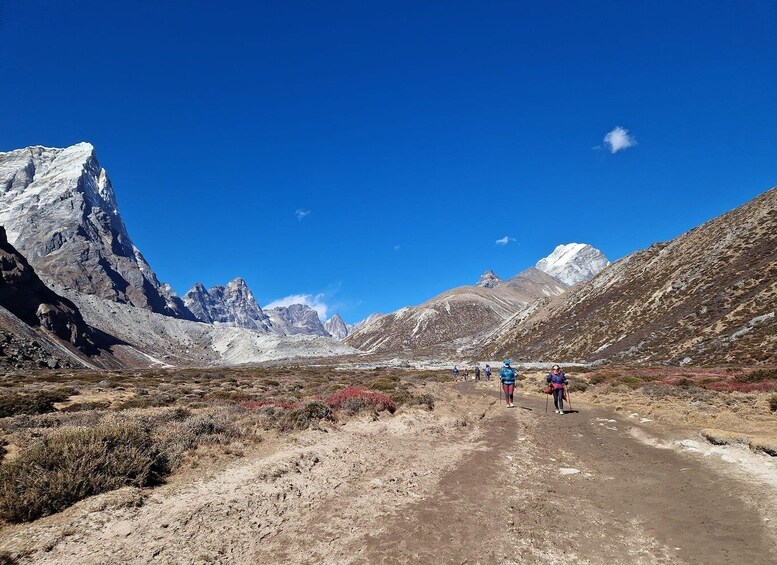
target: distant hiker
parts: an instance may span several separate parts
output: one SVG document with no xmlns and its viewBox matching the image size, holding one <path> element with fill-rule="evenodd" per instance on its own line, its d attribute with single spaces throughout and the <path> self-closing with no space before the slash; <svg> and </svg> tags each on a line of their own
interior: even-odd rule
<svg viewBox="0 0 777 565">
<path fill-rule="evenodd" d="M 552 388 L 552 393 L 554 401 L 555 412 L 564 415 L 563 406 L 563 402 L 565 394 L 565 388 L 568 382 L 564 372 L 560 368 L 558 365 L 553 365 L 551 371 L 546 377 L 546 381 Z"/>
<path fill-rule="evenodd" d="M 481 371 L 479 365 L 475 367 L 475 379 L 476 381 L 480 381 L 481 379 Z"/>
<path fill-rule="evenodd" d="M 503 366 L 500 370 L 499 374 L 503 389 L 505 394 L 505 398 L 507 407 L 514 407 L 513 398 L 515 386 L 516 371 L 510 367 L 511 361 L 507 359 L 503 361 Z"/>
<path fill-rule="evenodd" d="M 486 364 L 485 367 L 485 379 L 486 381 L 490 381 L 491 375 L 491 369 L 490 365 Z"/>
<path fill-rule="evenodd" d="M 468 369 L 465 368 L 463 376 L 465 383 L 468 379 Z"/>
<path fill-rule="evenodd" d="M 454 382 L 457 382 L 459 378 L 459 371 L 456 365 L 453 369 L 452 371 Z"/>
</svg>

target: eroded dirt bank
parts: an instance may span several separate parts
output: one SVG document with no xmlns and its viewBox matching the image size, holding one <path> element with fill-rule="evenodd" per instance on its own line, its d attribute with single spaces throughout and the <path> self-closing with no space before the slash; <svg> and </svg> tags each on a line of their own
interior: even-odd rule
<svg viewBox="0 0 777 565">
<path fill-rule="evenodd" d="M 702 449 L 688 433 L 585 404 L 569 415 L 545 414 L 544 397 L 521 394 L 513 410 L 498 405 L 496 383 L 428 384 L 438 401 L 433 413 L 413 407 L 375 421 L 365 417 L 324 431 L 308 431 L 287 439 L 271 441 L 229 466 L 175 477 L 168 485 L 152 490 L 126 489 L 88 499 L 63 512 L 28 525 L 11 526 L 0 532 L 0 548 L 24 563 L 461 563 L 771 563 L 776 550 L 777 469 L 771 457 L 727 451 L 728 460 Z M 748 472 L 746 463 L 758 466 L 758 472 Z"/>
</svg>

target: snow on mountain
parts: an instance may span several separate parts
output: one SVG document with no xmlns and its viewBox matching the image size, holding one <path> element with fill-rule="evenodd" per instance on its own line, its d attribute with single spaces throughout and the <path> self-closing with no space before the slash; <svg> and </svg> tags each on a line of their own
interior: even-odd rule
<svg viewBox="0 0 777 565">
<path fill-rule="evenodd" d="M 196 283 L 190 291 L 183 298 L 184 303 L 199 320 L 207 323 L 228 325 L 253 329 L 266 333 L 272 331 L 272 323 L 267 315 L 263 312 L 243 278 L 236 278 L 225 286 L 217 285 L 208 290 L 200 283 Z"/>
<path fill-rule="evenodd" d="M 489 269 L 482 274 L 476 286 L 486 288 L 493 288 L 501 283 L 502 281 L 494 272 L 494 271 Z"/>
<path fill-rule="evenodd" d="M 130 238 L 119 212 L 112 185 L 106 171 L 98 162 L 92 144 L 79 143 L 66 148 L 51 148 L 36 146 L 0 153 L 0 224 L 5 226 L 9 242 L 24 255 L 44 282 L 56 289 L 71 289 L 176 317 L 193 318 L 181 301 L 169 287 L 161 283 Z"/>
<path fill-rule="evenodd" d="M 537 262 L 536 268 L 570 285 L 589 280 L 610 264 L 602 252 L 588 244 L 571 243 L 557 246 L 551 254 Z"/>
<path fill-rule="evenodd" d="M 334 338 L 340 340 L 344 339 L 349 333 L 349 327 L 339 315 L 340 314 L 336 314 L 330 318 L 324 325 L 325 330 Z"/>
<path fill-rule="evenodd" d="M 376 312 L 371 314 L 366 318 L 354 324 L 348 325 L 349 335 L 367 326 L 373 322 L 377 320 L 384 315 L 380 313 Z"/>
<path fill-rule="evenodd" d="M 271 326 L 274 333 L 282 335 L 295 335 L 299 334 L 331 337 L 322 324 L 316 310 L 304 304 L 292 304 L 288 306 L 282 306 L 265 310 L 271 321 Z"/>
</svg>

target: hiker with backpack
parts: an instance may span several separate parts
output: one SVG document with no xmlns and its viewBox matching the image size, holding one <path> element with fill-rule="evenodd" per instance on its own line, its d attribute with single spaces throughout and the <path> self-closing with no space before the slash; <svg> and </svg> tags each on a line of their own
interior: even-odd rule
<svg viewBox="0 0 777 565">
<path fill-rule="evenodd" d="M 506 403 L 506 407 L 514 407 L 513 401 L 514 389 L 515 389 L 516 371 L 510 367 L 511 361 L 507 359 L 503 361 L 503 366 L 500 370 L 499 374 L 503 390 L 504 390 Z"/>
<path fill-rule="evenodd" d="M 457 366 L 454 366 L 453 370 L 452 368 L 452 373 L 454 380 L 454 382 L 458 382 L 459 378 L 459 370 Z"/>
<path fill-rule="evenodd" d="M 479 365 L 476 365 L 474 372 L 475 372 L 475 381 L 480 381 L 481 379 L 481 371 Z"/>
<path fill-rule="evenodd" d="M 486 364 L 485 367 L 485 379 L 486 381 L 490 381 L 491 375 L 491 368 L 489 364 Z"/>
<path fill-rule="evenodd" d="M 564 414 L 563 407 L 563 403 L 565 395 L 565 389 L 568 381 L 564 372 L 560 369 L 559 365 L 553 365 L 551 371 L 546 377 L 546 381 L 551 389 L 551 394 L 553 395 L 555 412 L 562 415 Z"/>
</svg>

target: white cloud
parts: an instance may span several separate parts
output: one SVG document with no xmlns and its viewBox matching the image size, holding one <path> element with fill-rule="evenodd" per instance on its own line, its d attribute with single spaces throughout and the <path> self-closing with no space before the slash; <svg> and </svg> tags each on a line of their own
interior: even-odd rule
<svg viewBox="0 0 777 565">
<path fill-rule="evenodd" d="M 311 213 L 311 210 L 297 209 L 295 212 L 295 216 L 297 217 L 298 221 L 301 221 Z"/>
<path fill-rule="evenodd" d="M 512 237 L 510 237 L 506 235 L 502 238 L 495 241 L 496 245 L 498 245 L 503 246 L 508 244 L 508 243 L 516 241 L 516 239 Z"/>
<path fill-rule="evenodd" d="M 313 295 L 309 294 L 299 294 L 297 295 L 291 295 L 272 302 L 262 308 L 267 309 L 289 306 L 293 304 L 302 304 L 306 305 L 314 310 L 318 313 L 319 319 L 323 320 L 328 319 L 329 306 L 324 301 L 324 294 Z"/>
<path fill-rule="evenodd" d="M 617 126 L 605 135 L 604 140 L 605 144 L 612 154 L 636 145 L 638 144 L 635 138 L 629 134 L 628 130 L 620 126 Z"/>
<path fill-rule="evenodd" d="M 400 246 L 398 245 L 396 245 L 393 247 L 394 251 L 398 251 L 400 250 Z"/>
</svg>

